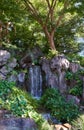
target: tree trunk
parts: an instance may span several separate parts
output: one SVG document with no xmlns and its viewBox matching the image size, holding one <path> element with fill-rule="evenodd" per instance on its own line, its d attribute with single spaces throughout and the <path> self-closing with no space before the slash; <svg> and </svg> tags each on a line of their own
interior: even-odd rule
<svg viewBox="0 0 84 130">
<path fill-rule="evenodd" d="M 48 38 L 48 40 L 50 47 L 52 50 L 56 50 L 55 45 L 53 38 L 53 36 L 51 34 Z"/>
<path fill-rule="evenodd" d="M 54 35 L 55 29 L 54 29 L 50 32 L 49 33 L 48 29 L 46 25 L 42 27 L 44 28 L 43 29 L 46 36 L 48 40 L 49 45 L 52 50 L 56 50 L 54 40 Z"/>
</svg>

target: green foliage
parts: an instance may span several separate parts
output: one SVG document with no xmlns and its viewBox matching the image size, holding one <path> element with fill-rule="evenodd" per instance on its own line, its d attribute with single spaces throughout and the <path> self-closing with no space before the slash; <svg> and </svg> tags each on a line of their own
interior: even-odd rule
<svg viewBox="0 0 84 130">
<path fill-rule="evenodd" d="M 73 95 L 78 96 L 82 95 L 82 87 L 76 86 L 74 87 L 69 90 L 69 93 Z"/>
<path fill-rule="evenodd" d="M 84 57 L 77 55 L 76 58 L 79 62 L 82 67 L 84 67 Z"/>
<path fill-rule="evenodd" d="M 75 86 L 74 84 L 73 89 L 72 87 L 69 91 L 70 94 L 77 96 L 81 96 L 83 91 L 82 85 L 83 87 L 83 82 L 80 77 L 81 77 L 81 76 L 83 72 L 81 70 L 75 73 L 73 73 L 69 71 L 66 72 L 66 78 L 67 82 L 71 81 L 70 82 L 75 82 Z M 74 80 L 75 81 L 73 81 L 73 80 Z"/>
<path fill-rule="evenodd" d="M 37 43 L 46 53 L 46 49 L 48 52 L 49 46 L 47 46 L 47 38 L 46 38 L 42 29 L 37 23 L 30 13 L 29 9 L 27 13 L 27 11 L 24 4 L 24 0 L 20 1 L 22 0 L 1 0 L 0 9 L 0 19 L 3 23 L 7 21 L 11 21 L 13 24 L 15 28 L 15 33 L 11 31 L 8 32 L 10 32 L 8 37 L 10 38 L 10 44 L 13 44 L 20 48 L 23 52 L 23 50 L 36 45 Z M 75 51 L 75 52 L 79 50 L 78 45 L 75 41 L 75 37 L 78 35 L 82 35 L 83 29 L 83 18 L 82 18 L 84 13 L 83 8 L 84 4 L 83 0 L 81 0 L 81 6 L 80 3 L 78 7 L 74 6 L 75 4 L 76 3 L 80 1 L 73 0 L 75 1 L 70 1 L 68 5 L 67 4 L 67 9 L 64 9 L 64 12 L 62 12 L 63 10 L 64 2 L 66 1 L 61 1 L 57 0 L 56 5 L 54 12 L 54 17 L 53 15 L 54 20 L 55 21 L 51 22 L 50 17 L 48 21 L 47 28 L 49 29 L 49 33 L 51 31 L 51 27 L 55 28 L 56 22 L 59 18 L 59 17 L 62 13 L 65 13 L 65 15 L 63 15 L 63 17 L 62 21 L 60 20 L 61 21 L 59 26 L 57 27 L 56 28 L 54 40 L 56 44 L 56 47 L 58 51 L 62 52 L 66 49 L 68 53 L 71 52 Z M 48 16 L 48 7 L 47 2 L 43 0 L 41 1 L 39 1 L 31 0 L 31 2 L 35 7 L 38 13 L 38 18 L 42 19 L 44 25 L 46 23 Z M 51 0 L 50 3 L 51 5 Z M 41 3 L 42 1 L 42 5 Z"/>
<path fill-rule="evenodd" d="M 67 57 L 70 62 L 74 61 L 75 62 L 79 63 L 83 68 L 84 66 L 84 57 L 77 54 L 72 53 L 67 55 L 69 57 Z"/>
<path fill-rule="evenodd" d="M 81 115 L 76 119 L 71 122 L 72 124 L 72 130 L 84 130 L 84 115 L 83 114 Z"/>
<path fill-rule="evenodd" d="M 73 79 L 73 73 L 72 73 L 69 71 L 67 71 L 66 74 L 66 80 L 70 80 Z"/>
<path fill-rule="evenodd" d="M 11 94 L 11 90 L 14 85 L 15 85 L 12 81 L 11 83 L 6 81 L 0 81 L 0 98 L 3 98 L 1 99 L 5 101 L 7 98 L 8 94 Z"/>
<path fill-rule="evenodd" d="M 47 56 L 48 59 L 54 58 L 53 57 L 58 55 L 58 51 L 54 50 L 49 50 L 49 52 Z"/>
<path fill-rule="evenodd" d="M 74 105 L 72 101 L 68 102 L 66 102 L 65 98 L 62 96 L 61 95 L 58 90 L 51 88 L 49 89 L 47 89 L 47 90 L 43 96 L 41 100 L 41 105 L 45 107 L 45 108 L 51 112 L 51 114 L 59 120 L 62 121 L 69 121 L 69 122 L 77 116 L 79 111 L 78 112 L 78 108 L 75 104 Z"/>
<path fill-rule="evenodd" d="M 11 82 L 6 81 L 2 80 L 4 81 L 0 81 L 0 108 L 3 109 L 5 108 L 6 109 L 11 111 L 13 115 L 16 115 L 16 117 L 29 117 L 33 119 L 34 119 L 37 124 L 39 129 L 42 130 L 50 130 L 48 129 L 52 130 L 47 122 L 48 121 L 45 121 L 39 113 L 38 114 L 36 110 L 37 106 L 37 101 L 34 99 L 27 93 L 14 86 L 15 84 Z"/>
</svg>

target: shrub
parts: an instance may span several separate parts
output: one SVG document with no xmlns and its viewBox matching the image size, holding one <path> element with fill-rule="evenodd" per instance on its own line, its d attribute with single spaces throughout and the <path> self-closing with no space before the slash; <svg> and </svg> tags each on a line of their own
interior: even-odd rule
<svg viewBox="0 0 84 130">
<path fill-rule="evenodd" d="M 13 115 L 15 115 L 17 117 L 29 117 L 33 119 L 34 119 L 34 120 L 37 124 L 39 129 L 40 127 L 40 130 L 52 130 L 47 122 L 48 121 L 45 121 L 39 113 L 38 114 L 36 110 L 37 106 L 37 101 L 34 99 L 27 93 L 14 86 L 15 84 L 12 82 L 10 82 L 2 80 L 1 82 L 0 80 L 0 108 L 3 109 L 5 108 L 6 109 L 11 111 Z"/>
<path fill-rule="evenodd" d="M 48 110 L 52 113 L 51 114 L 59 120 L 62 121 L 68 121 L 69 122 L 77 116 L 79 112 L 77 105 L 73 104 L 73 102 L 69 101 L 71 102 L 66 102 L 65 98 L 62 96 L 61 95 L 58 90 L 57 90 L 53 88 L 49 88 L 51 89 L 47 89 L 45 93 L 41 99 L 41 101 L 40 101 L 42 106 L 43 106 Z"/>
<path fill-rule="evenodd" d="M 74 87 L 69 90 L 69 94 L 71 94 L 77 96 L 82 96 L 83 90 L 83 86 L 82 88 L 83 84 L 83 80 L 82 82 L 81 77 L 82 76 L 84 72 L 80 70 L 81 71 L 76 71 L 78 72 L 74 73 L 67 71 L 66 74 L 66 78 L 67 82 L 71 81 L 69 82 L 74 82 L 75 80 L 75 85 L 73 86 Z"/>
</svg>

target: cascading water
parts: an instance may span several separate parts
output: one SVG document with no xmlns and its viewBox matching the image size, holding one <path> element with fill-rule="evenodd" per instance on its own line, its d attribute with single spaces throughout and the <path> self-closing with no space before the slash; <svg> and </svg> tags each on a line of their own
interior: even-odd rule
<svg viewBox="0 0 84 130">
<path fill-rule="evenodd" d="M 42 94 L 42 76 L 40 66 L 31 66 L 29 69 L 29 89 L 32 96 L 36 98 L 40 98 Z"/>
</svg>

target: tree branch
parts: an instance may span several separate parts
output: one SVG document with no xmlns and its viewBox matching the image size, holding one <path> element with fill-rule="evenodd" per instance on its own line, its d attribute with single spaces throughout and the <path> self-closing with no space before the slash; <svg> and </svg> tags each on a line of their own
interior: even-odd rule
<svg viewBox="0 0 84 130">
<path fill-rule="evenodd" d="M 63 7 L 62 13 L 59 17 L 56 23 L 56 27 L 58 27 L 60 23 L 60 22 L 64 16 L 64 11 L 67 7 L 68 3 L 67 0 L 66 0 L 64 4 L 64 9 Z"/>
<path fill-rule="evenodd" d="M 28 0 L 24 0 L 25 5 L 27 9 L 27 10 L 31 12 L 33 16 L 42 27 L 44 26 L 42 19 L 39 18 L 39 14 L 36 9 L 33 5 L 29 0 L 27 1 Z"/>
<path fill-rule="evenodd" d="M 59 25 L 61 21 L 64 16 L 64 11 L 66 7 L 67 9 L 67 5 L 68 3 L 69 2 L 65 1 L 63 10 L 62 11 L 62 15 L 60 15 L 54 27 L 52 27 L 51 34 L 53 37 L 55 32 L 56 29 Z M 56 2 L 56 0 L 54 5 L 55 7 Z"/>
<path fill-rule="evenodd" d="M 49 0 L 46 0 L 47 3 L 49 8 L 49 10 L 51 6 Z"/>
<path fill-rule="evenodd" d="M 48 31 L 48 29 L 46 25 L 46 24 L 43 23 L 42 19 L 40 19 L 38 15 L 39 15 L 39 14 L 35 8 L 30 1 L 24 0 L 26 8 L 27 8 L 27 10 L 31 12 L 33 16 L 39 24 L 40 24 L 44 31 L 46 36 L 49 37 L 50 35 Z"/>
<path fill-rule="evenodd" d="M 54 8 L 56 4 L 56 0 L 52 0 L 52 3 L 50 5 L 49 0 L 46 0 L 46 1 L 48 5 L 49 10 L 48 13 L 46 20 L 46 24 L 48 22 L 49 18 L 50 15 L 50 19 L 52 23 L 53 19 Z"/>
<path fill-rule="evenodd" d="M 56 5 L 56 1 L 58 0 L 52 0 L 51 9 L 51 21 L 52 23 L 54 19 L 53 15 L 54 13 L 54 9 Z"/>
<path fill-rule="evenodd" d="M 56 1 L 58 0 L 52 0 L 51 4 L 50 5 L 49 0 L 46 0 L 46 1 L 48 5 L 49 10 L 46 18 L 45 24 L 47 24 L 49 20 L 50 17 L 50 22 L 52 23 L 54 20 L 53 13 L 54 15 L 54 9 L 56 5 Z M 53 25 L 51 25 L 51 26 L 52 26 Z"/>
</svg>

